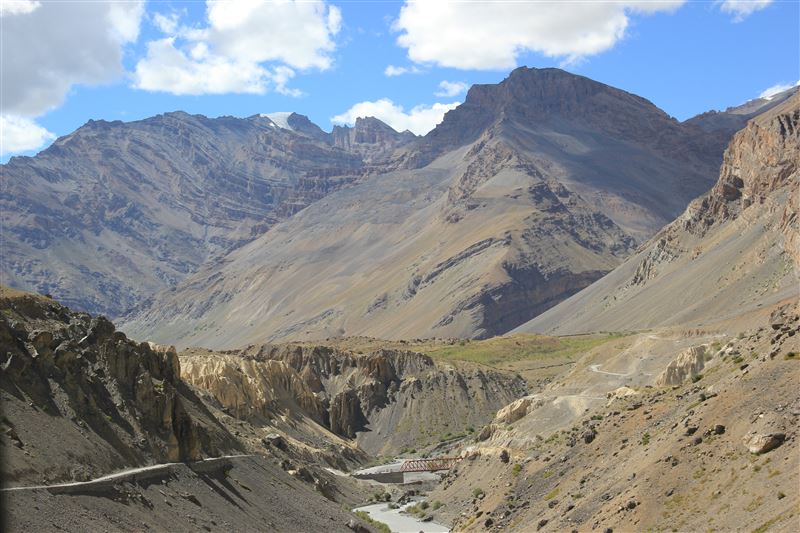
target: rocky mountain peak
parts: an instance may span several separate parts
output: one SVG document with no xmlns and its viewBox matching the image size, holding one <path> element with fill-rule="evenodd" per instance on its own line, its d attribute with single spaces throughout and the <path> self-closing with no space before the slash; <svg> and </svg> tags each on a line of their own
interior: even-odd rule
<svg viewBox="0 0 800 533">
<path fill-rule="evenodd" d="M 329 138 L 329 134 L 325 132 L 316 124 L 311 121 L 307 116 L 292 112 L 288 117 L 287 122 L 288 126 L 294 131 L 311 137 L 318 140 L 325 141 Z"/>
<path fill-rule="evenodd" d="M 555 68 L 540 69 L 520 67 L 498 84 L 478 84 L 471 87 L 463 104 L 448 112 L 441 123 L 421 140 L 407 159 L 407 165 L 414 168 L 428 163 L 446 150 L 474 142 L 487 132 L 514 137 L 521 127 L 527 130 L 543 130 L 548 129 L 571 134 L 576 131 L 601 133 L 621 141 L 644 145 L 671 157 L 675 138 L 687 135 L 690 131 L 646 99 L 596 81 Z M 692 153 L 708 149 L 706 140 L 700 139 Z"/>
<path fill-rule="evenodd" d="M 398 132 L 387 124 L 374 117 L 359 117 L 353 126 L 334 126 L 330 136 L 332 144 L 337 147 L 360 155 L 370 162 L 386 158 L 397 148 L 417 138 L 414 134 L 408 131 Z"/>
</svg>

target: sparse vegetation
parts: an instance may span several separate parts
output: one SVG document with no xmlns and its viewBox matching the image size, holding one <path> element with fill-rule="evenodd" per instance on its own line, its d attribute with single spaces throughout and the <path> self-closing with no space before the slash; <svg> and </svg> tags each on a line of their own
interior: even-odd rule
<svg viewBox="0 0 800 533">
<path fill-rule="evenodd" d="M 759 508 L 763 503 L 763 497 L 759 496 L 750 502 L 744 509 L 748 512 L 753 512 Z"/>
<path fill-rule="evenodd" d="M 800 360 L 800 354 L 797 352 L 795 352 L 791 351 L 793 352 L 788 352 L 784 357 L 785 360 Z"/>
<path fill-rule="evenodd" d="M 512 469 L 512 475 L 515 477 L 519 476 L 520 473 L 522 469 L 522 466 L 519 464 L 515 464 Z"/>
<path fill-rule="evenodd" d="M 696 383 L 703 379 L 703 374 L 698 374 L 692 377 L 692 382 L 695 383 Z"/>
<path fill-rule="evenodd" d="M 475 488 L 474 490 L 473 488 L 472 494 L 474 498 L 478 498 L 485 494 L 484 490 L 481 488 Z"/>
<path fill-rule="evenodd" d="M 382 533 L 392 533 L 390 527 L 385 523 L 374 520 L 369 514 L 364 511 L 356 511 L 354 514 L 359 518 L 365 522 L 372 526 Z"/>
<path fill-rule="evenodd" d="M 606 334 L 602 335 L 589 335 L 559 338 L 540 335 L 518 335 L 507 337 L 500 337 L 468 343 L 460 342 L 456 345 L 441 344 L 432 346 L 426 350 L 424 346 L 414 347 L 433 357 L 445 359 L 469 361 L 494 366 L 502 362 L 563 357 L 571 357 L 591 349 L 611 339 L 620 338 L 621 334 Z"/>
<path fill-rule="evenodd" d="M 387 502 L 391 501 L 391 494 L 387 492 L 384 492 L 380 491 L 373 494 L 372 499 L 377 502 Z"/>
<path fill-rule="evenodd" d="M 545 495 L 543 499 L 546 501 L 548 501 L 554 498 L 558 495 L 560 491 L 560 487 L 556 487 Z"/>
<path fill-rule="evenodd" d="M 647 446 L 650 442 L 651 437 L 649 433 L 644 433 L 642 436 L 641 440 L 641 444 L 644 446 Z"/>
</svg>

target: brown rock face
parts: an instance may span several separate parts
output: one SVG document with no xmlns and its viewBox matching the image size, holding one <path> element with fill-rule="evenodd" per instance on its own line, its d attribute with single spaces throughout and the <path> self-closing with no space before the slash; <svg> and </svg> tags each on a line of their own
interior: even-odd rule
<svg viewBox="0 0 800 533">
<path fill-rule="evenodd" d="M 708 226 L 738 217 L 741 212 L 752 205 L 762 205 L 767 209 L 775 209 L 771 197 L 784 190 L 786 194 L 796 196 L 797 189 L 790 186 L 798 184 L 800 163 L 800 94 L 796 94 L 781 105 L 751 121 L 746 128 L 736 134 L 725 153 L 719 179 L 708 195 L 695 204 L 685 225 L 686 229 L 702 233 L 706 231 Z M 791 237 L 790 233 L 796 233 L 796 201 L 787 201 L 780 226 Z"/>
<path fill-rule="evenodd" d="M 19 476 L 28 469 L 45 468 L 48 476 L 58 479 L 72 476 L 69 469 L 84 456 L 85 467 L 101 472 L 122 464 L 135 465 L 153 461 L 161 462 L 195 460 L 237 448 L 235 441 L 204 409 L 200 401 L 180 379 L 180 367 L 174 347 L 157 347 L 131 341 L 104 318 L 74 312 L 48 299 L 0 287 L 0 351 L 3 355 L 0 373 L 0 386 L 6 411 L 23 445 L 44 449 L 46 453 L 12 458 L 11 476 Z M 36 442 L 36 427 L 40 424 L 46 434 L 56 424 L 66 426 L 61 431 L 66 439 L 77 430 L 84 434 L 82 447 L 59 449 L 57 443 Z M 27 416 L 15 416 L 19 409 L 32 409 Z M 51 461 L 46 467 L 36 462 Z M 30 403 L 16 403 L 24 397 Z"/>
<path fill-rule="evenodd" d="M 438 365 L 426 355 L 408 351 L 380 349 L 365 355 L 326 346 L 289 345 L 254 346 L 239 352 L 216 353 L 192 349 L 182 354 L 183 377 L 192 384 L 211 393 L 222 406 L 235 416 L 252 421 L 262 421 L 266 418 L 307 416 L 340 436 L 354 439 L 367 453 L 396 453 L 408 446 L 417 447 L 438 440 L 439 434 L 464 432 L 470 425 L 477 427 L 489 420 L 498 408 L 524 394 L 526 386 L 522 380 L 494 372 Z"/>
</svg>

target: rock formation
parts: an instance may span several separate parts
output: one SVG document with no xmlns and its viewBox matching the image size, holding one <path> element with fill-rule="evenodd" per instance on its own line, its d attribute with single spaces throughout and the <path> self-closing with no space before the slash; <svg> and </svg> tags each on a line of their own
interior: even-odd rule
<svg viewBox="0 0 800 533">
<path fill-rule="evenodd" d="M 116 468 L 159 462 L 194 460 L 239 449 L 239 444 L 207 411 L 195 394 L 181 381 L 179 360 L 173 347 L 156 347 L 131 341 L 104 318 L 73 312 L 50 299 L 0 287 L 0 351 L 3 355 L 0 367 L 0 391 L 8 434 L 13 434 L 15 445 L 6 451 L 7 478 L 14 481 L 35 479 L 51 481 L 89 478 Z"/>
<path fill-rule="evenodd" d="M 705 346 L 696 346 L 683 351 L 671 362 L 660 376 L 656 379 L 656 385 L 661 386 L 669 386 L 680 385 L 689 380 L 699 375 L 705 366 L 705 362 L 707 353 Z"/>
<path fill-rule="evenodd" d="M 256 424 L 275 418 L 305 416 L 340 436 L 353 439 L 368 453 L 396 453 L 407 447 L 418 447 L 436 442 L 445 434 L 460 434 L 485 422 L 496 409 L 525 393 L 524 381 L 496 372 L 473 368 L 438 364 L 429 357 L 415 352 L 380 349 L 365 355 L 326 346 L 287 344 L 251 347 L 242 351 L 221 353 L 192 349 L 182 354 L 183 378 L 193 385 L 209 392 L 230 414 Z"/>
</svg>

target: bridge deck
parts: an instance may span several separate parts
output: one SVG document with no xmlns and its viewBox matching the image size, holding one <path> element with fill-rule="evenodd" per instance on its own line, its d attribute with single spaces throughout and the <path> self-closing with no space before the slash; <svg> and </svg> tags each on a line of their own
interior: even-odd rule
<svg viewBox="0 0 800 533">
<path fill-rule="evenodd" d="M 443 457 L 442 458 L 420 459 L 414 459 L 405 461 L 402 465 L 400 471 L 403 472 L 433 472 L 451 469 L 461 458 Z"/>
</svg>

